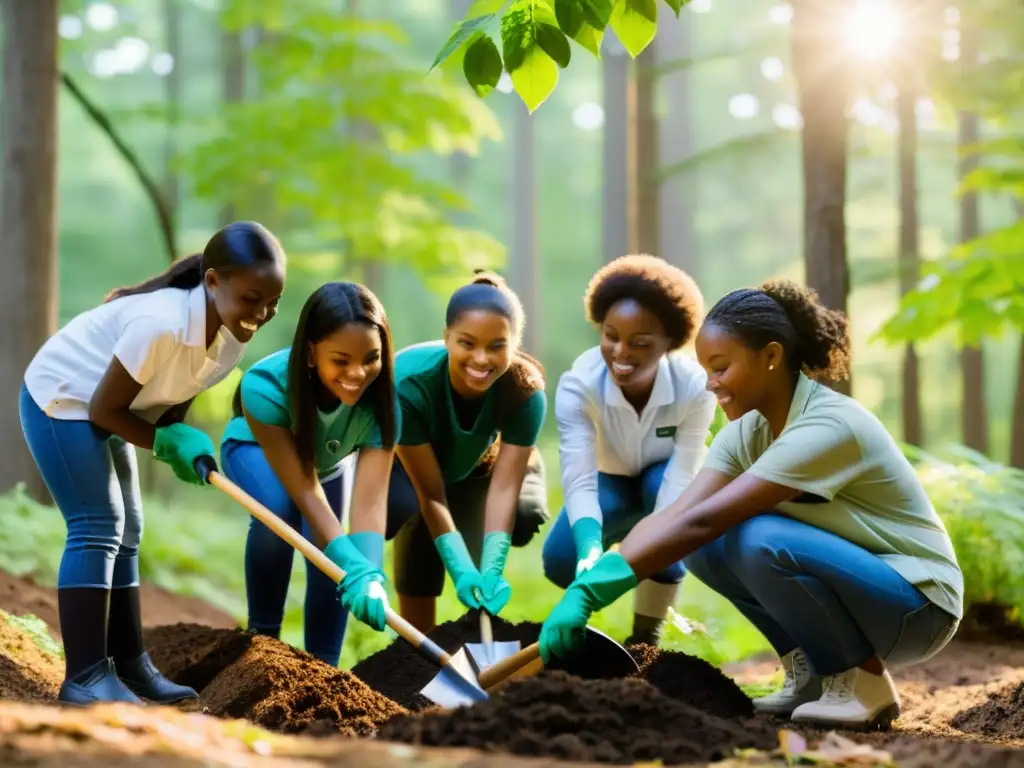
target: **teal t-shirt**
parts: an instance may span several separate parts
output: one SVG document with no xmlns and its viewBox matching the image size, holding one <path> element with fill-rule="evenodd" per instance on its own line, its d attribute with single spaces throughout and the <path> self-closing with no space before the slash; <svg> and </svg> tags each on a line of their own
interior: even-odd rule
<svg viewBox="0 0 1024 768">
<path fill-rule="evenodd" d="M 384 445 L 371 402 L 361 400 L 354 407 L 341 403 L 330 413 L 318 411 L 315 462 L 317 474 L 323 475 L 334 469 L 346 456 L 362 447 L 380 448 Z M 243 376 L 241 382 L 241 401 L 245 410 L 261 423 L 291 429 L 292 423 L 287 390 L 287 371 L 290 349 L 286 348 L 270 355 L 255 363 Z M 257 442 L 248 425 L 244 416 L 237 416 L 229 422 L 222 437 L 222 444 L 229 440 L 244 442 Z"/>
<path fill-rule="evenodd" d="M 402 428 L 399 440 L 400 445 L 421 445 L 429 442 L 435 452 L 446 483 L 454 483 L 468 476 L 500 434 L 503 443 L 527 447 L 535 446 L 546 413 L 547 402 L 544 391 L 533 392 L 516 411 L 499 418 L 494 386 L 484 395 L 471 428 L 466 429 L 460 424 L 457 411 L 458 396 L 453 392 L 449 378 L 447 349 L 441 341 L 434 341 L 407 347 L 395 355 L 396 387 L 401 414 Z"/>
</svg>

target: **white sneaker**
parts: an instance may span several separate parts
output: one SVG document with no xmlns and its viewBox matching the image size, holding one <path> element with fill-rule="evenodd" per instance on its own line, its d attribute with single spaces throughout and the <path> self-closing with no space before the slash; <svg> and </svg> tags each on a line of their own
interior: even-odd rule
<svg viewBox="0 0 1024 768">
<path fill-rule="evenodd" d="M 826 727 L 840 726 L 845 728 L 863 730 L 875 728 L 886 728 L 900 715 L 900 700 L 894 684 L 887 670 L 881 675 L 875 675 L 858 668 L 854 668 L 838 675 L 823 678 L 823 692 L 818 700 L 803 704 L 794 710 L 791 716 L 794 722 L 810 723 Z"/>
<path fill-rule="evenodd" d="M 822 678 L 812 672 L 809 662 L 805 654 L 799 647 L 780 658 L 785 674 L 782 690 L 753 700 L 754 708 L 760 712 L 779 715 L 790 715 L 799 705 L 817 700 L 822 694 Z"/>
</svg>

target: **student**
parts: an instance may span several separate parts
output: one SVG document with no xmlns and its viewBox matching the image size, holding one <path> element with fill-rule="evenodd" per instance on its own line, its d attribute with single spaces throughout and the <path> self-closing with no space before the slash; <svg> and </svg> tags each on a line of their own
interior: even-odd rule
<svg viewBox="0 0 1024 768">
<path fill-rule="evenodd" d="M 782 691 L 754 700 L 757 709 L 828 727 L 856 728 L 888 725 L 899 714 L 899 697 L 885 664 L 921 662 L 937 653 L 955 633 L 963 611 L 963 580 L 950 539 L 907 459 L 879 420 L 857 402 L 811 379 L 811 375 L 833 380 L 845 377 L 850 359 L 846 317 L 821 305 L 813 293 L 785 280 L 727 294 L 709 313 L 696 340 L 697 355 L 710 376 L 708 386 L 731 421 L 715 438 L 706 463 L 684 495 L 661 514 L 644 520 L 625 538 L 618 553 L 607 553 L 569 588 L 541 629 L 542 656 L 559 656 L 577 646 L 589 614 L 609 604 L 643 578 L 681 557 L 691 573 L 727 598 L 765 635 L 782 660 L 786 678 Z"/>
<path fill-rule="evenodd" d="M 519 348 L 524 322 L 520 301 L 498 276 L 478 273 L 473 282 L 456 290 L 448 303 L 443 341 L 422 343 L 402 350 L 396 357 L 396 380 L 403 425 L 389 491 L 388 538 L 394 537 L 394 579 L 402 616 L 424 632 L 435 625 L 435 600 L 442 592 L 446 570 L 463 605 L 498 615 L 512 594 L 503 572 L 510 546 L 525 546 L 548 517 L 543 467 L 534 449 L 546 412 L 543 373 L 539 364 Z M 481 552 L 477 569 L 475 552 Z"/>
<path fill-rule="evenodd" d="M 378 631 L 384 630 L 383 557 L 387 485 L 379 480 L 391 472 L 397 431 L 391 332 L 383 306 L 369 289 L 354 283 L 331 282 L 314 291 L 302 309 L 291 347 L 275 352 L 252 366 L 243 376 L 235 396 L 234 413 L 222 438 L 221 456 L 226 476 L 317 545 L 348 574 L 341 584 L 339 604 L 336 583 L 308 562 L 304 617 L 305 649 L 326 663 L 337 667 L 349 611 Z M 257 519 L 251 520 L 244 552 L 249 631 L 279 637 L 293 562 L 293 548 Z M 342 526 L 342 460 L 355 453 L 358 457 L 347 537 Z"/>
<path fill-rule="evenodd" d="M 554 398 L 565 505 L 546 539 L 543 554 L 545 575 L 563 589 L 599 558 L 605 547 L 620 541 L 639 520 L 666 507 L 688 487 L 704 458 L 708 430 L 716 408 L 715 396 L 706 391 L 706 376 L 698 362 L 680 349 L 691 341 L 703 314 L 703 297 L 688 274 L 651 255 L 630 255 L 612 261 L 593 276 L 583 299 L 587 318 L 600 330 L 600 344 L 584 352 L 561 378 Z M 686 569 L 675 561 L 639 585 L 635 593 L 633 632 L 626 642 L 656 644 L 668 610 L 673 604 Z"/>
<path fill-rule="evenodd" d="M 156 459 L 169 464 L 179 479 L 202 485 L 193 465 L 197 457 L 215 454 L 207 434 L 182 422 L 192 398 L 225 378 L 241 359 L 250 338 L 275 315 L 285 278 L 285 255 L 277 239 L 260 224 L 238 221 L 216 232 L 202 252 L 179 261 L 161 274 L 135 286 L 114 290 L 101 305 L 77 316 L 42 345 L 26 371 L 19 399 L 20 417 L 27 444 L 69 531 L 58 574 L 58 606 L 67 672 L 58 699 L 77 704 L 111 700 L 137 702 L 141 698 L 165 704 L 196 696 L 194 689 L 172 683 L 155 668 L 144 648 L 140 612 L 138 551 L 142 529 L 141 495 L 134 446 L 152 450 Z"/>
</svg>

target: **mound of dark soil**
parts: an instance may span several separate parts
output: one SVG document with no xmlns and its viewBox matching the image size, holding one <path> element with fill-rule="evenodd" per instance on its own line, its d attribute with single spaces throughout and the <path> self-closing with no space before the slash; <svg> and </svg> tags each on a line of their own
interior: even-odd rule
<svg viewBox="0 0 1024 768">
<path fill-rule="evenodd" d="M 386 720 L 405 711 L 402 707 L 369 687 L 350 673 L 325 664 L 311 655 L 274 639 L 238 630 L 213 629 L 192 624 L 179 624 L 151 629 L 146 636 L 149 652 L 158 668 L 174 681 L 197 688 L 203 706 L 210 714 L 233 718 L 243 718 L 269 729 L 289 733 L 306 732 L 312 735 L 342 734 L 369 737 Z"/>
<path fill-rule="evenodd" d="M 361 661 L 352 668 L 352 673 L 368 685 L 409 710 L 420 710 L 432 706 L 432 702 L 418 692 L 438 674 L 438 668 L 421 656 L 408 642 L 400 638 L 384 649 Z M 438 625 L 427 636 L 451 654 L 467 643 L 481 642 L 478 613 L 473 610 L 454 621 Z M 492 623 L 494 641 L 519 641 L 523 647 L 537 641 L 541 624 L 526 622 L 515 624 L 494 616 Z"/>
<path fill-rule="evenodd" d="M 581 680 L 560 672 L 544 672 L 537 676 L 508 683 L 485 702 L 451 711 L 435 710 L 394 717 L 379 730 L 379 738 L 420 745 L 472 747 L 491 752 L 502 751 L 520 755 L 619 764 L 661 760 L 665 764 L 715 761 L 730 756 L 735 748 L 772 748 L 778 743 L 774 728 L 765 722 L 752 719 L 729 721 L 665 696 L 643 679 Z"/>
<path fill-rule="evenodd" d="M 680 701 L 710 714 L 728 718 L 753 717 L 754 709 L 751 700 L 734 681 L 717 668 L 700 658 L 679 652 L 664 651 L 649 644 L 630 645 L 629 650 L 640 667 L 640 676 L 667 697 Z"/>
<path fill-rule="evenodd" d="M 995 694 L 982 704 L 963 710 L 955 715 L 950 722 L 950 726 L 966 733 L 1001 739 L 1024 739 L 1024 683 L 1018 683 Z"/>
</svg>

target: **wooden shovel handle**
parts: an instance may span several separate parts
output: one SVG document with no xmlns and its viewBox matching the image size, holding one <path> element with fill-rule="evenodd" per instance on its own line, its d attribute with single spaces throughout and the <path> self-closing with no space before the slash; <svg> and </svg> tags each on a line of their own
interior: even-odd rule
<svg viewBox="0 0 1024 768">
<path fill-rule="evenodd" d="M 225 493 L 245 508 L 262 523 L 297 550 L 319 569 L 336 583 L 340 583 L 346 575 L 344 571 L 327 557 L 319 548 L 263 505 L 221 474 L 207 466 L 199 474 L 209 483 Z M 430 640 L 422 633 L 388 606 L 386 610 L 386 624 L 407 641 L 417 648 L 423 647 L 437 657 L 442 664 L 449 664 L 450 655 Z"/>
<path fill-rule="evenodd" d="M 479 684 L 483 689 L 487 690 L 500 683 L 524 667 L 540 659 L 540 652 L 539 643 L 534 643 L 521 650 L 481 671 L 478 677 Z"/>
</svg>

